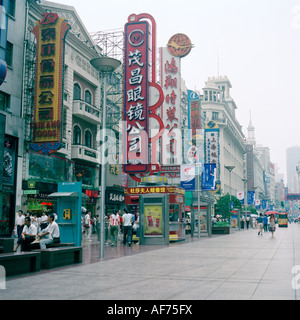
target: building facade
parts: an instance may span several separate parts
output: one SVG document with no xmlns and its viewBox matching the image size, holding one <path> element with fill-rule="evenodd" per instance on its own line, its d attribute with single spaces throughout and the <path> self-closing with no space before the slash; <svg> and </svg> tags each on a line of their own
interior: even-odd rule
<svg viewBox="0 0 300 320">
<path fill-rule="evenodd" d="M 0 166 L 4 168 L 0 172 L 0 177 L 2 184 L 0 191 L 0 235 L 9 235 L 14 225 L 15 212 L 21 208 L 21 199 L 22 191 L 21 187 L 22 177 L 22 157 L 24 150 L 24 106 L 22 102 L 22 93 L 23 89 L 22 82 L 24 55 L 24 35 L 26 8 L 26 1 L 19 1 L 17 6 L 16 1 L 12 0 L 8 4 L 6 15 L 7 24 L 6 58 L 7 68 L 7 72 L 5 80 L 0 87 L 0 111 L 1 125 L 0 132 L 1 154 Z"/>
<path fill-rule="evenodd" d="M 237 107 L 230 95 L 231 84 L 228 78 L 226 77 L 209 78 L 203 89 L 202 109 L 206 124 L 212 121 L 216 123 L 219 129 L 219 151 L 217 168 L 218 166 L 218 175 L 217 179 L 221 182 L 221 191 L 225 194 L 230 193 L 236 196 L 238 192 L 244 190 L 244 185 L 243 181 L 245 172 L 244 173 L 245 162 L 244 155 L 246 151 L 245 147 L 244 138 L 245 138 L 240 125 L 235 115 Z M 234 168 L 231 172 L 225 168 L 232 165 Z"/>
</svg>

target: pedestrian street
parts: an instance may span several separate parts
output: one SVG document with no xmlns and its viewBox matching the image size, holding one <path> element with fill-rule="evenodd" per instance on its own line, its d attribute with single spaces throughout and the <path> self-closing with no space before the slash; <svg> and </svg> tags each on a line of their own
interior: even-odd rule
<svg viewBox="0 0 300 320">
<path fill-rule="evenodd" d="M 93 263 L 87 263 L 83 256 L 84 264 L 54 269 L 46 272 L 8 278 L 6 282 L 6 290 L 0 290 L 0 300 L 11 299 L 28 299 L 32 300 L 47 299 L 59 299 L 138 300 L 289 300 L 300 300 L 300 282 L 299 278 L 300 264 L 300 224 L 289 224 L 288 228 L 277 228 L 273 240 L 270 233 L 265 233 L 259 237 L 256 229 L 242 230 L 234 230 L 228 235 L 215 235 L 210 238 L 204 237 L 190 241 L 176 243 L 147 250 L 146 246 L 134 245 L 126 248 L 127 254 L 117 256 L 109 259 L 94 258 Z M 119 250 L 120 248 L 106 248 L 106 250 Z M 128 254 L 131 249 L 136 254 Z M 83 255 L 88 254 L 83 249 Z M 91 248 L 85 247 L 90 252 Z M 30 286 L 30 294 L 27 293 Z"/>
</svg>

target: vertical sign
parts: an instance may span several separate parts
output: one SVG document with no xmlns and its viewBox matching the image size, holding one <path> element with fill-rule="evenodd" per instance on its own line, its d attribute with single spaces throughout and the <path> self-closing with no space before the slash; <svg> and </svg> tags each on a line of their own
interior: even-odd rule
<svg viewBox="0 0 300 320">
<path fill-rule="evenodd" d="M 219 170 L 219 147 L 220 149 L 219 142 L 219 129 L 218 124 L 214 121 L 209 121 L 205 126 L 205 135 L 204 140 L 205 146 L 204 144 L 205 152 L 205 162 L 208 163 L 216 164 L 217 176 L 218 179 L 220 173 Z"/>
<path fill-rule="evenodd" d="M 149 25 L 147 21 L 141 21 L 139 22 L 127 23 L 125 26 L 124 75 L 124 113 L 123 117 L 124 121 L 124 172 L 132 174 L 145 173 L 148 171 L 149 161 L 148 138 L 148 98 L 149 84 L 148 80 L 149 66 L 148 60 L 149 52 Z"/>
<path fill-rule="evenodd" d="M 162 109 L 162 117 L 165 127 L 164 134 L 162 140 L 162 165 L 181 164 L 182 154 L 182 148 L 181 146 L 182 142 L 180 124 L 180 110 L 181 90 L 180 57 L 172 56 L 168 49 L 169 48 L 161 48 L 161 83 L 165 98 Z"/>
<path fill-rule="evenodd" d="M 206 190 L 211 191 L 216 190 L 216 163 L 207 163 L 209 164 L 204 164 L 204 169 L 202 173 L 202 181 L 201 186 L 202 190 Z"/>
<path fill-rule="evenodd" d="M 31 125 L 33 140 L 31 146 L 32 149 L 43 154 L 50 154 L 58 150 L 61 146 L 61 139 L 62 141 L 61 130 L 62 104 L 63 90 L 64 51 L 65 37 L 70 27 L 64 19 L 60 17 L 55 13 L 47 13 L 43 13 L 43 18 L 37 22 L 37 24 L 32 31 L 37 40 L 36 61 L 36 68 L 34 106 L 34 119 Z"/>
<path fill-rule="evenodd" d="M 181 175 L 181 188 L 184 188 L 186 192 L 187 191 L 195 191 L 195 165 L 193 164 L 184 164 L 180 166 L 181 172 L 180 177 Z"/>
</svg>

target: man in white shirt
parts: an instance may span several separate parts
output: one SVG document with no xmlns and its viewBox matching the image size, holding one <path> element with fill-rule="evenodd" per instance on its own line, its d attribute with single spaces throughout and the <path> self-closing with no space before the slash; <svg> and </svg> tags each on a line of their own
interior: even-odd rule
<svg viewBox="0 0 300 320">
<path fill-rule="evenodd" d="M 37 227 L 33 224 L 31 223 L 31 219 L 30 217 L 26 217 L 25 220 L 25 225 L 21 234 L 17 242 L 17 244 L 14 250 L 14 252 L 16 252 L 19 246 L 20 244 L 21 246 L 21 251 L 30 251 L 30 249 L 29 244 L 33 242 L 37 234 Z"/>
<path fill-rule="evenodd" d="M 25 220 L 25 216 L 23 215 L 23 211 L 21 210 L 18 211 L 18 216 L 16 218 L 15 228 L 16 228 L 18 238 L 20 237 L 24 226 Z"/>
<path fill-rule="evenodd" d="M 128 245 L 131 246 L 132 238 L 132 214 L 130 213 L 125 209 L 125 214 L 123 214 L 123 245 L 126 245 L 127 240 L 128 241 Z"/>
<path fill-rule="evenodd" d="M 38 234 L 37 239 L 34 243 L 40 243 L 40 248 L 42 249 L 46 249 L 46 244 L 55 243 L 59 243 L 60 241 L 60 235 L 59 228 L 57 224 L 54 220 L 55 218 L 53 214 L 52 213 L 48 215 L 48 219 L 49 225 Z"/>
</svg>

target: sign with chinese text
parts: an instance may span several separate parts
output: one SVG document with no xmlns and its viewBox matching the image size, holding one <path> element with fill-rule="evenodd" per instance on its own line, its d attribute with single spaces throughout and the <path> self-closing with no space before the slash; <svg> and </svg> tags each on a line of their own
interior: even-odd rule
<svg viewBox="0 0 300 320">
<path fill-rule="evenodd" d="M 175 187 L 173 186 L 167 187 L 163 186 L 165 187 L 139 187 L 129 188 L 125 188 L 124 193 L 125 191 L 125 195 L 134 195 L 143 194 L 162 193 L 166 193 L 170 194 L 171 193 L 180 194 L 184 195 L 185 193 L 184 189 Z"/>
<path fill-rule="evenodd" d="M 180 111 L 181 89 L 180 58 L 172 56 L 166 47 L 160 49 L 161 69 L 161 83 L 164 94 L 164 102 L 162 108 L 162 117 L 165 127 L 162 139 L 162 165 L 181 164 L 182 145 L 182 141 L 180 125 Z"/>
<path fill-rule="evenodd" d="M 33 140 L 31 146 L 32 149 L 43 154 L 50 154 L 58 150 L 61 146 L 61 142 L 62 138 L 61 131 L 62 103 L 63 91 L 64 49 L 65 37 L 70 27 L 66 21 L 55 13 L 47 13 L 43 13 L 43 18 L 37 22 L 37 24 L 32 31 L 35 36 L 37 41 L 36 58 L 35 94 L 34 99 L 34 117 L 31 126 Z"/>
<path fill-rule="evenodd" d="M 125 26 L 125 39 L 124 62 L 124 114 L 123 118 L 125 123 L 124 132 L 124 172 L 132 174 L 145 173 L 148 171 L 149 161 L 148 138 L 148 99 L 149 83 L 148 78 L 149 70 L 148 58 L 149 54 L 149 25 L 147 21 L 137 21 L 139 22 L 127 23 Z"/>
<path fill-rule="evenodd" d="M 219 142 L 219 128 L 216 122 L 214 121 L 209 121 L 205 126 L 204 148 L 205 154 L 205 163 L 209 163 L 213 164 L 214 163 L 216 164 L 217 172 L 217 179 L 219 176 L 219 147 L 220 149 Z"/>
</svg>

